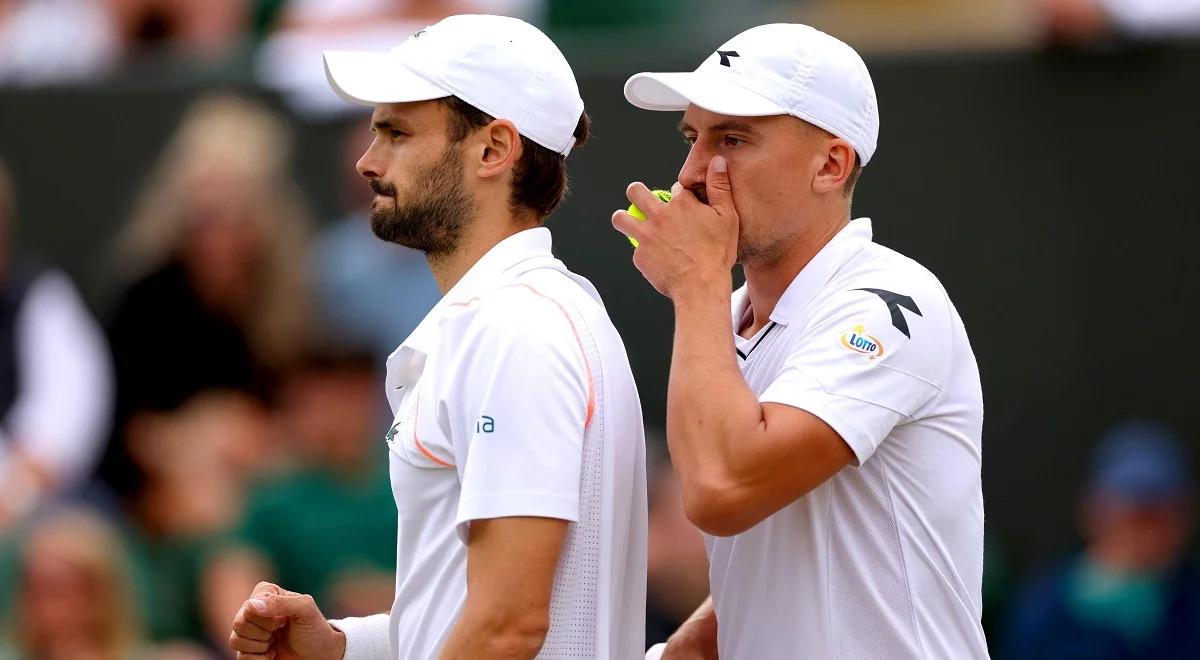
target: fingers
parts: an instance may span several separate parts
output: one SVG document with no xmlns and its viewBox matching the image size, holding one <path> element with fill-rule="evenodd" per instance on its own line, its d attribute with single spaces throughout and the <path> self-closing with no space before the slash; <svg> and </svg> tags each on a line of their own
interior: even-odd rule
<svg viewBox="0 0 1200 660">
<path fill-rule="evenodd" d="M 644 234 L 646 228 L 644 224 L 624 210 L 618 210 L 613 213 L 612 218 L 612 223 L 613 227 L 623 234 L 640 242 L 641 238 Z"/>
<path fill-rule="evenodd" d="M 273 617 L 262 617 L 246 611 L 250 601 L 246 602 L 236 615 L 232 626 L 233 634 L 237 636 L 259 641 L 265 641 L 269 640 L 273 631 L 279 627 Z"/>
<path fill-rule="evenodd" d="M 271 647 L 272 633 L 287 624 L 289 618 L 296 618 L 300 614 L 309 615 L 313 612 L 320 613 L 310 597 L 294 593 L 268 582 L 260 582 L 254 589 L 250 598 L 244 603 L 235 616 L 229 641 L 230 648 L 236 652 L 238 660 L 275 660 L 276 653 Z M 309 607 L 300 607 L 302 603 Z"/>
<path fill-rule="evenodd" d="M 291 593 L 279 586 L 269 582 L 259 582 L 252 591 L 251 598 L 261 598 L 268 594 L 272 594 Z"/>
<path fill-rule="evenodd" d="M 734 211 L 731 186 L 727 163 L 723 156 L 713 156 L 709 163 L 705 181 L 705 188 L 709 206 L 717 210 L 719 214 L 725 215 Z"/>
<path fill-rule="evenodd" d="M 323 618 L 311 595 L 289 593 L 284 594 L 266 595 L 262 599 L 266 606 L 261 607 L 252 600 L 248 601 L 255 609 L 258 617 L 273 617 L 276 621 L 285 620 L 307 621 L 317 617 Z"/>
<path fill-rule="evenodd" d="M 286 619 L 276 619 L 272 617 L 262 617 L 252 612 L 252 603 L 258 599 L 252 599 L 244 603 L 235 617 L 228 643 L 231 649 L 238 652 L 237 658 L 269 657 L 273 659 L 274 653 L 270 648 L 270 642 L 272 638 L 272 631 L 278 628 Z"/>
<path fill-rule="evenodd" d="M 251 598 L 245 602 L 239 611 L 234 623 L 236 632 L 239 619 L 247 626 L 253 626 L 261 629 L 269 633 L 277 629 L 286 621 L 286 617 L 272 613 L 267 600 L 275 596 L 268 594 L 260 598 Z"/>
<path fill-rule="evenodd" d="M 648 217 L 653 210 L 666 204 L 661 200 L 641 182 L 634 182 L 629 185 L 626 190 L 627 198 L 645 213 Z"/>
<path fill-rule="evenodd" d="M 271 644 L 270 637 L 266 640 L 262 640 L 252 639 L 240 636 L 236 632 L 230 635 L 229 643 L 229 647 L 238 653 L 265 654 L 271 650 Z"/>
</svg>

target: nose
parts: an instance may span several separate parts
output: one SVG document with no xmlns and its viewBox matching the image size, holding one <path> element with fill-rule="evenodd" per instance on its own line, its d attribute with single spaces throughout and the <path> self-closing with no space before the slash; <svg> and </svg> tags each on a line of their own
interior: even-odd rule
<svg viewBox="0 0 1200 660">
<path fill-rule="evenodd" d="M 714 154 L 699 141 L 692 145 L 678 175 L 678 182 L 685 188 L 695 191 L 705 189 L 705 180 L 708 163 Z"/>
<path fill-rule="evenodd" d="M 384 172 L 381 164 L 375 153 L 375 140 L 371 144 L 356 163 L 356 169 L 360 175 L 369 180 L 380 178 Z"/>
</svg>

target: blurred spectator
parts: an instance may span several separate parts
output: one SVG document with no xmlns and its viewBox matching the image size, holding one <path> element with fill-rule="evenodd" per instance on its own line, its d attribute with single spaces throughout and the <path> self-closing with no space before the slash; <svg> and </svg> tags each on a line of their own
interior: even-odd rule
<svg viewBox="0 0 1200 660">
<path fill-rule="evenodd" d="M 218 61 L 235 54 L 250 34 L 252 15 L 249 0 L 0 0 L 0 82 L 29 85 L 89 82 L 110 72 L 130 56 L 148 52 L 156 54 L 175 54 L 188 59 L 206 62 Z"/>
<path fill-rule="evenodd" d="M 1183 555 L 1192 530 L 1194 486 L 1190 463 L 1173 431 L 1152 422 L 1129 422 L 1107 432 L 1096 452 L 1087 493 L 1080 513 L 1085 546 L 1081 554 L 1033 581 L 1015 601 L 1005 653 L 1013 659 L 1168 660 L 1200 657 L 1200 575 Z"/>
<path fill-rule="evenodd" d="M 0 161 L 0 533 L 47 498 L 74 489 L 90 475 L 108 433 L 112 409 L 112 365 L 103 335 L 64 273 L 42 265 L 12 246 L 11 237 L 16 205 L 10 177 Z"/>
<path fill-rule="evenodd" d="M 386 50 L 398 45 L 410 35 L 450 15 L 466 13 L 506 14 L 537 23 L 546 0 L 343 0 L 335 3 L 324 0 L 289 0 L 277 14 L 273 33 L 263 43 L 256 66 L 258 80 L 265 87 L 283 92 L 293 108 L 309 117 L 331 116 L 356 110 L 333 92 L 326 80 L 322 59 L 322 50 Z"/>
<path fill-rule="evenodd" d="M 109 7 L 109 0 L 0 0 L 0 84 L 15 83 L 25 85 L 81 82 L 108 73 L 118 62 L 123 51 L 119 27 Z"/>
<path fill-rule="evenodd" d="M 681 492 L 670 462 L 662 433 L 647 432 L 649 530 L 647 586 L 647 647 L 666 640 L 695 610 L 709 596 L 708 558 L 702 537 L 698 529 L 688 520 L 684 511 Z"/>
<path fill-rule="evenodd" d="M 131 555 L 138 586 L 137 598 L 144 616 L 147 634 L 153 641 L 192 640 L 221 648 L 228 633 L 228 617 L 218 622 L 207 617 L 207 604 L 213 597 L 205 591 L 204 572 L 210 557 L 227 543 L 245 507 L 245 489 L 251 474 L 259 472 L 274 433 L 264 408 L 252 398 L 233 393 L 210 392 L 193 398 L 177 412 L 140 415 L 128 431 L 127 445 L 133 460 L 145 478 L 119 528 Z"/>
<path fill-rule="evenodd" d="M 1200 34 L 1200 0 L 1039 0 L 1038 5 L 1048 39 L 1052 42 L 1078 46 L 1092 43 L 1116 36 L 1137 39 L 1153 39 Z"/>
<path fill-rule="evenodd" d="M 199 649 L 182 644 L 154 649 L 145 643 L 137 618 L 127 557 L 114 530 L 100 518 L 82 510 L 61 510 L 35 522 L 19 551 L 15 589 L 10 606 L 12 628 L 4 632 L 13 644 L 7 651 L 0 641 L 0 657 L 33 660 L 124 660 L 134 658 L 153 658 L 157 660 L 200 660 L 206 657 Z"/>
<path fill-rule="evenodd" d="M 354 123 L 345 139 L 342 196 L 347 214 L 321 231 L 314 254 L 315 288 L 324 332 L 347 343 L 370 346 L 375 353 L 379 365 L 404 340 L 440 298 L 440 292 L 422 252 L 383 241 L 374 236 L 367 217 L 373 194 L 356 169 L 356 162 L 369 145 L 373 135 L 368 129 L 368 119 Z"/>
<path fill-rule="evenodd" d="M 236 547 L 231 547 L 214 561 L 208 573 L 214 618 L 227 625 L 257 582 L 270 579 L 315 597 L 329 616 L 363 616 L 387 610 L 394 597 L 394 551 L 396 519 L 377 408 L 380 379 L 371 352 L 328 348 L 316 351 L 284 386 L 280 409 L 290 456 L 297 460 L 296 470 L 265 481 L 253 490 Z"/>
<path fill-rule="evenodd" d="M 60 511 L 36 522 L 20 550 L 16 588 L 11 605 L 13 629 L 10 633 L 21 656 L 29 658 L 125 658 L 140 641 L 126 559 L 114 531 L 97 516 L 80 511 Z"/>
<path fill-rule="evenodd" d="M 249 33 L 250 28 L 252 0 L 106 0 L 112 11 L 113 19 L 128 50 L 172 51 L 189 58 L 213 60 L 229 55 Z"/>
<path fill-rule="evenodd" d="M 290 172 L 290 138 L 285 122 L 253 101 L 229 96 L 202 98 L 188 112 L 142 190 L 132 221 L 121 236 L 118 272 L 132 282 L 117 303 L 109 331 L 116 363 L 118 398 L 115 440 L 111 441 L 103 472 L 106 481 L 119 493 L 127 495 L 138 486 L 138 472 L 128 460 L 120 438 L 141 412 L 174 410 L 196 394 L 214 388 L 264 395 L 274 374 L 288 367 L 305 336 L 308 304 L 305 286 L 307 212 Z"/>
</svg>

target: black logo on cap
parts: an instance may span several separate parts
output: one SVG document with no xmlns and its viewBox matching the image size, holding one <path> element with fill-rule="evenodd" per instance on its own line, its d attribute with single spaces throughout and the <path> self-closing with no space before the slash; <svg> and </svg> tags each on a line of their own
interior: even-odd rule
<svg viewBox="0 0 1200 660">
<path fill-rule="evenodd" d="M 741 57 L 736 51 L 722 51 L 718 50 L 717 53 L 720 58 L 720 64 L 724 66 L 731 67 L 729 57 Z"/>
<path fill-rule="evenodd" d="M 422 29 L 411 36 L 414 38 L 418 38 L 422 35 L 426 33 L 426 30 Z"/>
</svg>

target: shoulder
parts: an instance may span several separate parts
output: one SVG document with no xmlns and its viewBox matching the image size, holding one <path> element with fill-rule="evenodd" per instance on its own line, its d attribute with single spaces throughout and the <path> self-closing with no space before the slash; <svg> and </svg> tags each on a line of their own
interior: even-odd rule
<svg viewBox="0 0 1200 660">
<path fill-rule="evenodd" d="M 63 271 L 51 268 L 42 270 L 32 277 L 28 284 L 27 298 L 29 302 L 36 302 L 49 305 L 74 305 L 80 301 L 75 285 L 67 274 Z"/>
<path fill-rule="evenodd" d="M 442 323 L 444 337 L 459 347 L 494 347 L 499 344 L 529 349 L 531 359 L 541 352 L 559 347 L 578 352 L 579 319 L 573 303 L 559 292 L 538 282 L 508 281 L 477 293 L 468 299 L 451 303 L 447 307 Z"/>
<path fill-rule="evenodd" d="M 805 336 L 828 335 L 839 350 L 863 353 L 874 363 L 900 370 L 940 386 L 946 379 L 961 327 L 944 288 L 936 276 L 917 262 L 885 247 L 870 243 L 828 282 L 814 301 L 812 311 L 804 316 Z"/>
<path fill-rule="evenodd" d="M 949 298 L 941 282 L 932 272 L 916 261 L 888 248 L 872 243 L 855 256 L 829 284 L 823 302 L 827 305 L 881 304 L 885 308 L 899 306 L 906 309 L 918 318 L 939 322 L 949 319 Z"/>
<path fill-rule="evenodd" d="M 883 246 L 869 244 L 826 284 L 818 298 L 812 319 L 816 320 L 840 313 L 866 314 L 871 317 L 890 322 L 900 334 L 911 339 L 919 335 L 942 339 L 952 326 L 953 310 L 948 295 L 938 278 L 918 262 Z"/>
</svg>

